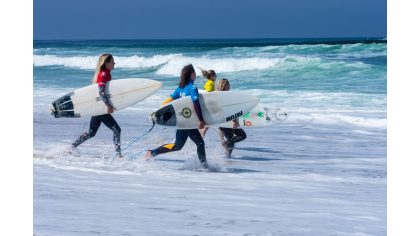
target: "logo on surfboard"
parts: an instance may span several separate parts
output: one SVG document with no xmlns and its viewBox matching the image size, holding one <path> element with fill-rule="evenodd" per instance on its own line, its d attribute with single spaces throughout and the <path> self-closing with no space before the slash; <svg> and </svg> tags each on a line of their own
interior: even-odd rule
<svg viewBox="0 0 420 236">
<path fill-rule="evenodd" d="M 233 120 L 243 115 L 243 111 L 241 111 L 231 116 L 227 117 L 226 118 L 226 122 Z"/>
<path fill-rule="evenodd" d="M 192 112 L 191 111 L 189 108 L 183 108 L 182 112 L 182 116 L 186 118 L 192 117 L 191 116 Z"/>
</svg>

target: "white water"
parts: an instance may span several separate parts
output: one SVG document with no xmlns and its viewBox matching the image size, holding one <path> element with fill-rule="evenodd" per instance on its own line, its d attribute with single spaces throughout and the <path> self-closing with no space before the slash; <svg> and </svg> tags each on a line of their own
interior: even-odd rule
<svg viewBox="0 0 420 236">
<path fill-rule="evenodd" d="M 232 159 L 224 159 L 215 129 L 210 129 L 205 139 L 207 156 L 211 171 L 202 171 L 198 163 L 194 144 L 189 140 L 184 149 L 178 152 L 159 156 L 148 162 L 138 159 L 131 162 L 119 159 L 111 163 L 104 161 L 113 155 L 112 146 L 112 133 L 102 126 L 97 135 L 79 147 L 80 156 L 69 155 L 66 150 L 88 120 L 76 119 L 54 119 L 46 114 L 36 113 L 34 120 L 34 235 L 382 235 L 386 234 L 386 129 L 374 127 L 346 125 L 335 126 L 315 123 L 300 124 L 292 122 L 266 128 L 246 130 L 249 138 L 237 145 Z M 124 110 L 114 114 L 122 129 L 123 147 L 150 128 L 146 115 L 141 115 L 136 111 Z M 175 130 L 157 126 L 151 133 L 128 149 L 127 156 L 173 141 Z"/>
</svg>

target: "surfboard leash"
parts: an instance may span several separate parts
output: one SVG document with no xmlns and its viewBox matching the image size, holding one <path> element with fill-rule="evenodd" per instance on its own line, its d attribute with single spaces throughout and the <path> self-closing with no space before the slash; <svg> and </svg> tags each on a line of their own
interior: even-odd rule
<svg viewBox="0 0 420 236">
<path fill-rule="evenodd" d="M 131 161 L 137 159 L 137 156 L 147 151 L 148 150 L 143 150 L 139 152 L 138 152 L 133 155 L 132 155 L 126 159 L 129 161 Z"/>
<path fill-rule="evenodd" d="M 134 143 L 143 137 L 150 132 L 152 132 L 150 131 L 154 128 L 155 124 L 155 121 L 152 120 L 152 126 L 147 132 L 140 136 L 136 138 L 129 144 L 124 148 L 121 150 L 121 152 L 125 150 L 129 147 Z"/>
<path fill-rule="evenodd" d="M 142 135 L 134 139 L 134 140 L 121 150 L 122 153 L 125 150 L 137 141 L 146 135 L 150 132 L 151 132 L 155 125 L 155 121 L 153 119 L 152 122 L 152 127 L 146 132 Z M 116 158 L 118 154 L 113 155 L 115 156 L 108 162 L 110 163 Z M 132 159 L 133 156 L 131 156 L 128 160 Z M 135 154 L 137 155 L 140 153 Z"/>
</svg>

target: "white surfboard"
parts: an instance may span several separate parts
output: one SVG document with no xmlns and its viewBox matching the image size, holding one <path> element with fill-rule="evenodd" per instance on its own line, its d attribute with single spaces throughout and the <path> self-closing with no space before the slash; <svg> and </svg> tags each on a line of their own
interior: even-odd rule
<svg viewBox="0 0 420 236">
<path fill-rule="evenodd" d="M 288 118 L 288 114 L 277 107 L 266 105 L 260 103 L 247 113 L 238 118 L 239 128 L 246 128 L 263 127 L 278 124 Z M 232 122 L 226 122 L 219 125 L 219 127 L 232 128 L 234 123 Z"/>
<path fill-rule="evenodd" d="M 91 85 L 77 89 L 67 94 L 52 102 L 49 109 L 51 113 L 55 118 L 66 117 L 84 117 L 100 115 L 107 113 L 107 107 L 101 99 L 99 95 L 98 84 L 93 84 Z M 106 93 L 110 97 L 110 101 L 117 111 L 136 104 L 150 96 L 158 90 L 162 85 L 162 83 L 158 81 L 148 79 L 132 78 L 124 79 L 112 80 L 106 84 Z"/>
<path fill-rule="evenodd" d="M 229 91 L 217 91 L 209 93 L 199 93 L 199 100 L 204 120 L 208 126 L 230 121 L 241 116 L 251 110 L 258 104 L 259 100 L 256 96 L 241 92 Z M 179 129 L 192 129 L 197 128 L 198 122 L 199 120 L 193 106 L 193 103 L 190 96 L 188 96 L 173 101 L 165 105 L 153 113 L 152 113 L 151 117 L 157 124 L 167 126 L 175 126 Z"/>
</svg>

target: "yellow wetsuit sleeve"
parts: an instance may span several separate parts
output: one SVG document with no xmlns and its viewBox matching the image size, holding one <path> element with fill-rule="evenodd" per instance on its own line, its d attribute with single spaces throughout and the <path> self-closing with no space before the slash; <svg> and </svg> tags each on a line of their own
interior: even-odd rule
<svg viewBox="0 0 420 236">
<path fill-rule="evenodd" d="M 164 105 L 174 100 L 172 99 L 174 98 L 171 97 L 167 98 L 167 99 L 163 101 L 162 105 Z"/>
<path fill-rule="evenodd" d="M 214 83 L 212 80 L 207 80 L 207 81 L 204 86 L 204 90 L 208 92 L 211 92 L 215 90 Z"/>
</svg>

